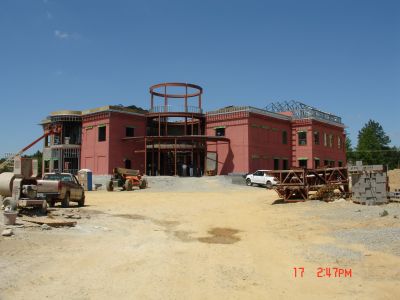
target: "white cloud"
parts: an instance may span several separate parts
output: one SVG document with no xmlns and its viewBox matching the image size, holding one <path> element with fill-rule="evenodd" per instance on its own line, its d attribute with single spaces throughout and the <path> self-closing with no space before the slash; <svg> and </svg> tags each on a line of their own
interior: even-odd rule
<svg viewBox="0 0 400 300">
<path fill-rule="evenodd" d="M 76 40 L 81 38 L 81 35 L 77 33 L 72 33 L 64 32 L 59 30 L 55 30 L 54 32 L 54 36 L 59 39 L 64 40 L 72 39 Z"/>
<path fill-rule="evenodd" d="M 60 31 L 59 30 L 55 30 L 54 32 L 54 36 L 57 38 L 62 39 L 68 39 L 72 36 L 69 33 Z"/>
</svg>

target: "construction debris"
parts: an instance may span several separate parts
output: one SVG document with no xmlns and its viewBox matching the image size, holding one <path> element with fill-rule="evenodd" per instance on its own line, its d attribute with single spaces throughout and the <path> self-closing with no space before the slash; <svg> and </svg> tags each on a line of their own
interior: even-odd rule
<svg viewBox="0 0 400 300">
<path fill-rule="evenodd" d="M 400 191 L 399 189 L 395 189 L 395 191 L 393 192 L 389 192 L 389 197 L 391 202 L 400 202 Z"/>
<path fill-rule="evenodd" d="M 22 220 L 25 221 L 38 224 L 41 225 L 45 224 L 52 227 L 71 226 L 75 226 L 77 222 L 63 219 L 57 219 L 45 217 L 35 217 L 37 218 L 29 217 L 23 217 Z"/>
<path fill-rule="evenodd" d="M 4 236 L 8 237 L 13 235 L 13 233 L 12 229 L 6 229 L 2 231 L 2 236 Z"/>
<path fill-rule="evenodd" d="M 51 230 L 52 229 L 49 225 L 45 224 L 42 224 L 41 226 L 41 230 Z"/>
</svg>

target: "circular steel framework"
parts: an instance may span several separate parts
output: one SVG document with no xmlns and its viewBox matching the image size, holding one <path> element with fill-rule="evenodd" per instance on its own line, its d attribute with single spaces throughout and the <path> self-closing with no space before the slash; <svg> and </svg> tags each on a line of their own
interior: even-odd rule
<svg viewBox="0 0 400 300">
<path fill-rule="evenodd" d="M 180 99 L 189 98 L 200 96 L 202 95 L 203 89 L 199 86 L 194 84 L 186 83 L 178 83 L 174 82 L 176 83 L 162 83 L 154 85 L 150 87 L 150 94 L 153 96 L 157 96 L 167 98 L 182 98 Z M 180 87 L 185 88 L 185 93 L 179 94 L 168 94 L 167 92 L 167 88 L 169 87 Z M 191 88 L 197 90 L 196 92 L 188 94 L 188 88 Z M 161 89 L 162 87 L 164 90 L 163 92 L 157 90 Z"/>
<path fill-rule="evenodd" d="M 145 143 L 146 165 L 147 170 L 151 170 L 150 174 L 175 175 L 181 174 L 180 169 L 182 164 L 193 165 L 193 169 L 197 170 L 196 175 L 201 174 L 202 165 L 204 165 L 204 159 L 206 151 L 205 130 L 205 117 L 201 108 L 201 98 L 203 91 L 202 87 L 189 83 L 170 82 L 152 85 L 149 89 L 151 97 L 151 107 L 147 115 L 148 133 Z M 191 98 L 193 105 L 189 106 L 188 103 Z M 155 106 L 155 100 L 159 101 Z M 193 104 L 193 100 L 198 103 Z"/>
</svg>

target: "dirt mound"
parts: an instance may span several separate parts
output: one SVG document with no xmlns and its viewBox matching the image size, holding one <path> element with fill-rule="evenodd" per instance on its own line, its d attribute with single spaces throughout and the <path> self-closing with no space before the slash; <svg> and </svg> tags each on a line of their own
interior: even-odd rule
<svg viewBox="0 0 400 300">
<path fill-rule="evenodd" d="M 395 170 L 390 170 L 388 173 L 389 179 L 389 183 L 391 191 L 394 191 L 394 189 L 400 189 L 400 169 L 393 169 Z"/>
</svg>

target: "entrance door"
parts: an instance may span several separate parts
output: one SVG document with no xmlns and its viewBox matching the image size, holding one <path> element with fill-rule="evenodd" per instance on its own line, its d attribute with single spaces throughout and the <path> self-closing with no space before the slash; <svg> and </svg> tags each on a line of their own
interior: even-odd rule
<svg viewBox="0 0 400 300">
<path fill-rule="evenodd" d="M 131 169 L 131 160 L 127 159 L 125 161 L 125 168 L 127 169 Z"/>
<path fill-rule="evenodd" d="M 215 173 L 216 175 L 217 171 L 217 161 L 218 163 L 217 157 L 217 153 L 215 152 L 207 152 L 206 170 L 207 171 L 211 171 Z"/>
</svg>

